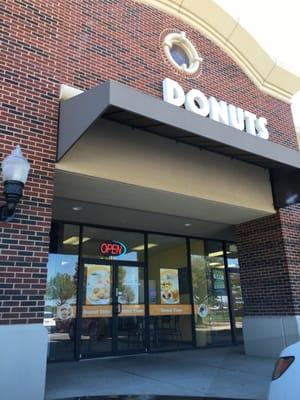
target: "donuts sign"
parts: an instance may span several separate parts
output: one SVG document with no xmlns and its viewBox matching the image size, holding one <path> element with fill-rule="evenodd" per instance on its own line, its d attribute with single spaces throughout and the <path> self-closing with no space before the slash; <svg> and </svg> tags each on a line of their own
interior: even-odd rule
<svg viewBox="0 0 300 400">
<path fill-rule="evenodd" d="M 267 120 L 263 117 L 258 117 L 253 113 L 242 109 L 231 104 L 228 104 L 224 101 L 219 101 L 212 96 L 208 98 L 204 93 L 197 89 L 193 89 L 185 93 L 183 89 L 176 81 L 166 78 L 163 82 L 163 100 L 178 107 L 184 106 L 185 109 L 204 117 L 208 117 L 211 119 L 245 132 L 254 136 L 267 140 L 269 137 L 269 133 L 267 127 Z"/>
<path fill-rule="evenodd" d="M 126 246 L 122 242 L 111 240 L 113 241 L 104 241 L 99 244 L 99 249 L 100 255 L 107 256 L 122 256 L 126 254 L 127 250 Z"/>
</svg>

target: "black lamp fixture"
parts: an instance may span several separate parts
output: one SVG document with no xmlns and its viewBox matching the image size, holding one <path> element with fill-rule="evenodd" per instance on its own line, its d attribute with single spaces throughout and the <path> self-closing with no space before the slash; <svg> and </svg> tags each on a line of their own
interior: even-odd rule
<svg viewBox="0 0 300 400">
<path fill-rule="evenodd" d="M 2 176 L 4 183 L 4 189 L 3 193 L 6 203 L 7 204 L 0 207 L 0 221 L 10 222 L 14 218 L 16 206 L 22 196 L 23 188 L 25 183 L 26 183 L 30 167 L 28 160 L 22 155 L 21 147 L 17 145 L 10 155 L 4 158 L 1 165 L 2 169 Z"/>
</svg>

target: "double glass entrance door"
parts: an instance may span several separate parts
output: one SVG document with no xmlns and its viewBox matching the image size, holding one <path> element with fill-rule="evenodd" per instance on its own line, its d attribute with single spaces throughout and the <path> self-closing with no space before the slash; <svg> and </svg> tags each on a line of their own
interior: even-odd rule
<svg viewBox="0 0 300 400">
<path fill-rule="evenodd" d="M 99 262 L 83 260 L 83 278 L 81 307 L 78 320 L 79 340 L 79 358 L 87 358 L 105 355 L 110 355 L 144 352 L 146 347 L 145 340 L 145 299 L 144 276 L 144 266 L 137 263 L 110 261 Z"/>
</svg>

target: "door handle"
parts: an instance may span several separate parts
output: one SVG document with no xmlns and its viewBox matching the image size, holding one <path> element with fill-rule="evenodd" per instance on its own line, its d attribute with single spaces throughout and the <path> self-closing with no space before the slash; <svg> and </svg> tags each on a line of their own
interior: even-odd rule
<svg viewBox="0 0 300 400">
<path fill-rule="evenodd" d="M 122 303 L 118 302 L 117 304 L 118 308 L 117 315 L 118 313 L 118 315 L 122 313 Z"/>
<path fill-rule="evenodd" d="M 113 313 L 114 315 L 118 315 L 122 313 L 122 303 L 118 302 L 119 303 L 113 303 Z"/>
</svg>

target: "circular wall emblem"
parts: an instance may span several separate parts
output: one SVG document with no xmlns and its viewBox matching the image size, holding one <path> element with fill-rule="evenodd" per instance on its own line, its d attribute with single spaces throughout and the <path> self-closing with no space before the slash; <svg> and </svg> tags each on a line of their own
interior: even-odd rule
<svg viewBox="0 0 300 400">
<path fill-rule="evenodd" d="M 186 36 L 185 32 L 174 32 L 166 35 L 163 40 L 163 48 L 167 58 L 171 63 L 174 66 L 178 69 L 188 74 L 194 74 L 200 71 L 201 64 L 203 60 L 198 54 L 196 49 L 189 39 Z"/>
</svg>

